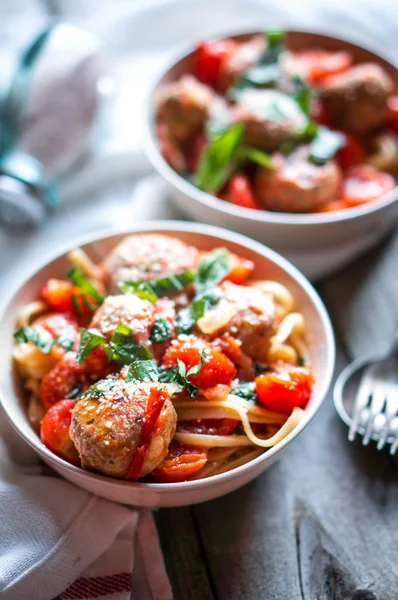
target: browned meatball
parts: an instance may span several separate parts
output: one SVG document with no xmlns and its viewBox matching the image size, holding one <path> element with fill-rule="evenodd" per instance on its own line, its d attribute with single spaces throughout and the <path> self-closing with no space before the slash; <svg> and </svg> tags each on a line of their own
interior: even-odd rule
<svg viewBox="0 0 398 600">
<path fill-rule="evenodd" d="M 206 312 L 203 318 L 198 321 L 197 326 L 200 331 L 211 338 L 227 334 L 235 338 L 241 342 L 241 349 L 245 355 L 256 361 L 261 362 L 266 360 L 270 338 L 276 332 L 277 322 L 275 306 L 271 297 L 260 289 L 238 285 L 225 281 L 220 287 L 221 299 L 215 307 Z"/>
<path fill-rule="evenodd" d="M 275 150 L 279 145 L 304 129 L 307 123 L 307 119 L 295 100 L 280 91 L 268 89 L 264 90 L 257 90 L 249 89 L 240 94 L 238 104 L 232 109 L 233 122 L 245 124 L 245 141 L 250 145 L 268 152 Z"/>
<path fill-rule="evenodd" d="M 119 324 L 123 324 L 129 327 L 139 343 L 143 344 L 148 341 L 150 330 L 154 322 L 155 316 L 155 305 L 132 294 L 127 294 L 123 295 L 108 296 L 94 315 L 90 324 L 90 328 L 96 329 L 103 335 L 109 338 L 113 333 Z"/>
<path fill-rule="evenodd" d="M 356 135 L 364 135 L 386 125 L 388 118 L 388 107 L 387 103 L 388 97 L 393 92 L 393 84 L 391 78 L 379 65 L 371 63 L 362 63 L 338 75 L 328 78 L 323 89 L 323 102 L 327 116 L 333 125 Z"/>
<path fill-rule="evenodd" d="M 279 212 L 301 213 L 314 211 L 337 197 L 341 183 L 341 172 L 335 161 L 330 161 L 324 165 L 315 165 L 308 161 L 308 147 L 301 147 L 287 157 L 277 153 L 273 158 L 273 169 L 259 169 L 256 178 L 255 185 L 256 197 L 259 203 L 267 210 Z"/>
<path fill-rule="evenodd" d="M 266 41 L 264 35 L 251 37 L 251 39 L 238 45 L 235 52 L 231 52 L 221 64 L 217 83 L 217 87 L 221 92 L 225 92 L 232 86 L 236 84 L 242 74 L 249 68 L 257 64 L 265 48 Z"/>
<path fill-rule="evenodd" d="M 161 464 L 168 452 L 168 447 L 176 428 L 177 416 L 169 397 L 169 392 L 165 387 L 157 383 L 137 382 L 126 383 L 123 378 L 108 377 L 91 387 L 76 404 L 73 410 L 70 428 L 70 436 L 79 453 L 83 468 L 116 478 L 134 478 L 143 477 Z M 163 407 L 146 447 L 143 439 L 143 430 L 148 409 L 152 409 L 156 405 Z M 143 463 L 134 477 L 130 470 L 138 449 L 143 456 Z"/>
<path fill-rule="evenodd" d="M 126 238 L 114 248 L 104 262 L 105 273 L 108 279 L 110 291 L 114 292 L 118 290 L 117 283 L 121 281 L 141 281 L 160 278 L 168 275 L 180 273 L 187 269 L 194 269 L 197 265 L 199 253 L 197 249 L 188 245 L 176 238 L 159 234 L 138 234 Z"/>
<path fill-rule="evenodd" d="M 160 89 L 156 99 L 157 107 L 157 115 L 159 122 L 166 124 L 171 138 L 179 142 L 183 142 L 196 133 L 200 131 L 208 116 L 210 105 L 214 96 L 214 91 L 190 75 L 185 75 L 180 80 L 165 85 Z"/>
</svg>

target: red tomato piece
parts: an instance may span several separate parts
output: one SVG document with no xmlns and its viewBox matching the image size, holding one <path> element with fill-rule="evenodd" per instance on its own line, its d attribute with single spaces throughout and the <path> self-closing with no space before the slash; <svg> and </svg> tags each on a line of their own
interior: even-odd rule
<svg viewBox="0 0 398 600">
<path fill-rule="evenodd" d="M 313 384 L 313 378 L 311 374 L 307 369 L 298 367 L 289 369 L 279 369 L 274 372 L 263 374 L 255 379 L 256 391 L 259 400 L 267 409 L 277 412 L 290 414 L 294 407 L 304 407 L 310 398 Z"/>
<path fill-rule="evenodd" d="M 206 464 L 207 460 L 208 452 L 206 448 L 201 448 L 190 446 L 175 444 L 169 448 L 169 452 L 162 466 L 156 469 L 152 472 L 152 476 L 157 482 L 164 483 L 172 483 L 186 481 L 196 474 Z"/>
<path fill-rule="evenodd" d="M 216 86 L 223 62 L 236 51 L 238 44 L 232 40 L 219 40 L 221 41 L 205 42 L 199 44 L 196 50 L 194 58 L 194 72 L 198 79 L 204 83 L 212 86 Z"/>
<path fill-rule="evenodd" d="M 336 157 L 339 164 L 341 165 L 342 169 L 347 169 L 354 166 L 358 165 L 364 162 L 366 158 L 367 154 L 366 149 L 361 142 L 351 135 L 344 133 L 346 140 L 344 146 L 337 152 Z"/>
<path fill-rule="evenodd" d="M 52 309 L 58 312 L 71 312 L 80 316 L 90 316 L 94 313 L 85 303 L 81 290 L 68 281 L 55 279 L 49 279 L 47 283 L 42 290 L 41 294 L 43 298 Z M 94 299 L 88 298 L 90 303 L 95 304 Z"/>
<path fill-rule="evenodd" d="M 43 378 L 40 385 L 40 396 L 43 404 L 46 409 L 61 400 L 66 398 L 77 389 L 78 390 L 83 389 L 85 381 L 85 371 L 83 366 L 76 363 L 74 352 L 67 352 L 61 359 Z"/>
<path fill-rule="evenodd" d="M 388 99 L 389 115 L 390 127 L 394 132 L 398 133 L 398 96 L 392 96 Z"/>
<path fill-rule="evenodd" d="M 342 199 L 338 199 L 331 202 L 329 202 L 318 209 L 316 212 L 321 213 L 325 213 L 332 212 L 345 209 L 350 208 L 350 205 Z"/>
<path fill-rule="evenodd" d="M 232 434 L 235 428 L 238 424 L 238 419 L 223 418 L 221 419 L 203 419 L 191 420 L 182 422 L 181 427 L 185 430 L 194 433 L 212 435 L 219 435 L 223 436 Z"/>
<path fill-rule="evenodd" d="M 200 362 L 202 352 L 206 352 L 206 358 L 202 367 L 198 374 L 189 376 L 189 379 L 193 384 L 202 389 L 210 388 L 220 384 L 223 385 L 230 385 L 236 373 L 236 369 L 228 357 L 218 348 L 216 348 L 203 340 L 192 335 L 182 339 L 174 340 L 166 351 L 163 361 L 163 366 L 169 368 L 177 365 L 177 359 L 181 360 L 185 364 L 187 371 Z"/>
<path fill-rule="evenodd" d="M 238 174 L 231 178 L 228 185 L 228 196 L 231 203 L 246 208 L 255 209 L 259 208 L 256 202 L 250 181 L 246 175 Z"/>
<path fill-rule="evenodd" d="M 360 165 L 349 170 L 346 174 L 343 185 L 342 199 L 350 206 L 360 205 L 371 200 L 376 199 L 391 190 L 395 187 L 395 180 L 391 175 L 378 170 L 369 165 Z"/>
<path fill-rule="evenodd" d="M 71 400 L 62 400 L 51 406 L 45 415 L 41 424 L 41 439 L 45 446 L 58 456 L 71 463 L 76 465 L 80 465 L 80 460 L 78 452 L 73 443 L 70 437 L 69 432 L 73 409 L 75 405 L 75 401 Z"/>
<path fill-rule="evenodd" d="M 250 260 L 242 258 L 234 254 L 231 254 L 231 258 L 233 266 L 230 272 L 224 279 L 224 281 L 229 281 L 235 284 L 240 284 L 244 281 L 250 276 L 254 269 L 254 262 Z"/>
<path fill-rule="evenodd" d="M 49 333 L 53 339 L 54 339 L 67 332 L 74 337 L 76 344 L 78 340 L 78 324 L 74 316 L 69 313 L 52 313 L 39 318 L 33 324 L 34 329 L 43 329 Z M 65 354 L 65 350 L 58 344 L 55 344 L 51 350 L 51 353 L 55 358 L 60 359 Z"/>
<path fill-rule="evenodd" d="M 319 83 L 326 77 L 340 73 L 348 69 L 352 63 L 352 59 L 350 54 L 344 51 L 335 52 L 331 52 L 323 50 L 304 50 L 294 54 L 294 58 L 303 74 L 306 79 L 312 83 Z"/>
<path fill-rule="evenodd" d="M 91 375 L 96 379 L 102 379 L 111 373 L 115 373 L 118 369 L 117 364 L 110 362 L 103 347 L 99 346 L 93 350 L 87 358 L 82 364 L 83 370 Z"/>
</svg>

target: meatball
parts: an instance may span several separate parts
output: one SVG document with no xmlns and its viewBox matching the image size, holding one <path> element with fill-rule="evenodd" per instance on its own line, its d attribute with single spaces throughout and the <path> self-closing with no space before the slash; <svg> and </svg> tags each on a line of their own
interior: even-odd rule
<svg viewBox="0 0 398 600">
<path fill-rule="evenodd" d="M 260 169 L 257 174 L 255 184 L 256 197 L 259 203 L 267 210 L 279 212 L 301 213 L 315 211 L 337 197 L 341 183 L 341 173 L 339 168 L 333 160 L 323 165 L 312 164 L 308 159 L 308 147 L 303 146 L 288 156 L 277 154 L 273 157 L 273 169 Z"/>
<path fill-rule="evenodd" d="M 168 447 L 176 428 L 177 416 L 169 397 L 167 388 L 157 383 L 137 382 L 126 383 L 123 378 L 110 377 L 97 383 L 88 390 L 76 404 L 73 410 L 70 428 L 70 436 L 79 453 L 83 468 L 89 469 L 111 477 L 137 479 L 146 475 L 162 463 L 168 452 Z M 157 418 L 149 433 L 144 430 L 150 416 L 155 414 Z"/>
<path fill-rule="evenodd" d="M 356 135 L 364 135 L 386 125 L 388 120 L 388 96 L 393 92 L 393 83 L 390 77 L 379 65 L 371 63 L 362 63 L 340 74 L 328 78 L 323 87 L 323 103 L 327 115 L 333 125 Z"/>
<path fill-rule="evenodd" d="M 201 130 L 209 114 L 209 108 L 214 96 L 214 91 L 209 87 L 203 84 L 191 75 L 186 75 L 177 81 L 165 85 L 160 89 L 156 100 L 158 121 L 167 125 L 169 134 L 171 138 L 179 142 L 183 142 Z"/>
<path fill-rule="evenodd" d="M 239 96 L 239 103 L 232 109 L 233 122 L 245 124 L 245 131 L 244 135 L 246 143 L 262 150 L 269 152 L 277 149 L 280 144 L 305 129 L 307 118 L 294 99 L 279 91 L 270 89 L 260 90 L 249 89 L 242 92 Z"/>
<path fill-rule="evenodd" d="M 199 258 L 199 253 L 197 249 L 188 245 L 176 238 L 159 234 L 130 235 L 114 248 L 105 261 L 103 265 L 105 276 L 109 281 L 110 292 L 116 293 L 118 289 L 117 283 L 121 281 L 142 281 L 164 277 L 173 274 L 181 273 L 183 270 L 196 268 Z"/>
<path fill-rule="evenodd" d="M 217 87 L 221 92 L 225 92 L 238 82 L 240 76 L 249 68 L 258 63 L 265 48 L 266 41 L 263 35 L 253 37 L 248 41 L 237 45 L 235 51 L 230 53 L 221 63 L 217 81 Z"/>
<path fill-rule="evenodd" d="M 213 338 L 226 334 L 240 341 L 242 351 L 245 355 L 258 362 L 266 361 L 270 338 L 275 334 L 277 327 L 277 320 L 274 302 L 270 296 L 258 288 L 237 285 L 226 281 L 220 287 L 221 298 L 216 306 L 208 311 L 198 322 L 197 326 L 201 332 Z"/>
<path fill-rule="evenodd" d="M 103 335 L 109 339 L 119 324 L 123 324 L 129 327 L 139 343 L 143 344 L 148 341 L 150 330 L 154 322 L 156 309 L 155 305 L 132 294 L 124 294 L 126 295 L 108 296 L 94 315 L 90 324 L 90 328 L 98 330 Z"/>
</svg>

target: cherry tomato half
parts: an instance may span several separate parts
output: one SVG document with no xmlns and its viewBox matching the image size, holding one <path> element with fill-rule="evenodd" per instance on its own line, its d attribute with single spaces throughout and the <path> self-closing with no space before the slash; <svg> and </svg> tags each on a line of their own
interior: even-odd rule
<svg viewBox="0 0 398 600">
<path fill-rule="evenodd" d="M 75 405 L 75 401 L 71 400 L 61 400 L 55 404 L 48 410 L 43 419 L 41 425 L 41 437 L 43 444 L 55 454 L 73 464 L 80 465 L 79 454 L 72 441 L 69 434 L 69 429 L 71 421 L 73 409 Z"/>
<path fill-rule="evenodd" d="M 93 312 L 84 300 L 81 290 L 68 281 L 50 278 L 41 293 L 43 298 L 52 309 L 58 312 L 71 312 L 79 316 L 91 316 Z M 95 304 L 94 300 L 90 298 L 88 299 L 91 304 Z"/>
<path fill-rule="evenodd" d="M 231 203 L 245 208 L 258 209 L 250 181 L 247 175 L 239 174 L 232 177 L 231 178 L 228 185 L 228 196 Z"/>
<path fill-rule="evenodd" d="M 202 389 L 210 388 L 220 384 L 223 385 L 230 385 L 236 373 L 236 369 L 228 357 L 218 348 L 216 348 L 203 340 L 192 335 L 182 339 L 176 339 L 171 344 L 164 355 L 163 364 L 166 368 L 176 366 L 179 358 L 185 364 L 187 371 L 200 362 L 202 352 L 206 352 L 206 358 L 202 367 L 198 374 L 189 376 L 189 379 L 193 384 Z"/>
<path fill-rule="evenodd" d="M 38 318 L 33 324 L 34 329 L 43 329 L 49 333 L 54 340 L 62 334 L 68 334 L 77 344 L 78 338 L 78 324 L 74 316 L 69 313 L 59 313 L 55 312 Z M 58 344 L 55 344 L 51 350 L 51 354 L 54 358 L 59 359 L 65 354 L 65 350 Z"/>
<path fill-rule="evenodd" d="M 307 369 L 298 367 L 289 369 L 281 369 L 271 373 L 267 373 L 258 377 L 255 379 L 256 391 L 259 400 L 267 409 L 277 412 L 290 414 L 294 407 L 304 407 L 310 397 L 313 384 L 313 378 L 311 374 Z"/>
<path fill-rule="evenodd" d="M 369 165 L 361 165 L 351 168 L 347 173 L 343 183 L 342 199 L 350 206 L 356 206 L 377 198 L 391 190 L 395 187 L 395 183 L 394 178 L 390 175 L 380 171 Z"/>
<path fill-rule="evenodd" d="M 222 436 L 231 435 L 238 424 L 238 419 L 222 418 L 220 419 L 201 419 L 185 421 L 180 422 L 181 428 L 192 433 L 208 435 L 220 435 Z"/>
<path fill-rule="evenodd" d="M 186 481 L 196 474 L 206 464 L 208 452 L 206 448 L 200 448 L 176 444 L 170 447 L 169 452 L 162 466 L 156 469 L 152 473 L 152 477 L 157 481 L 161 483 L 170 483 Z"/>
<path fill-rule="evenodd" d="M 365 161 L 367 154 L 366 149 L 361 142 L 351 135 L 344 133 L 346 139 L 344 146 L 337 151 L 336 157 L 337 161 L 344 170 L 357 165 L 361 164 Z"/>
<path fill-rule="evenodd" d="M 237 43 L 232 40 L 219 40 L 221 41 L 207 42 L 200 43 L 196 50 L 194 60 L 194 72 L 200 81 L 211 86 L 216 86 L 222 65 L 225 60 L 234 53 L 237 47 Z"/>
<path fill-rule="evenodd" d="M 352 63 L 352 59 L 349 53 L 343 51 L 335 52 L 331 52 L 323 50 L 304 50 L 294 54 L 294 60 L 297 61 L 300 70 L 308 81 L 312 83 L 319 83 L 326 77 L 340 73 L 350 67 Z"/>
<path fill-rule="evenodd" d="M 85 371 L 83 366 L 76 363 L 74 352 L 67 352 L 61 359 L 43 378 L 40 385 L 40 394 L 41 400 L 45 408 L 48 409 L 60 400 L 67 398 L 76 391 L 80 391 L 83 387 L 85 382 Z"/>
<path fill-rule="evenodd" d="M 231 253 L 232 268 L 228 275 L 225 277 L 224 281 L 229 281 L 236 284 L 240 284 L 248 278 L 254 269 L 254 265 L 253 261 L 239 257 L 239 256 Z"/>
</svg>

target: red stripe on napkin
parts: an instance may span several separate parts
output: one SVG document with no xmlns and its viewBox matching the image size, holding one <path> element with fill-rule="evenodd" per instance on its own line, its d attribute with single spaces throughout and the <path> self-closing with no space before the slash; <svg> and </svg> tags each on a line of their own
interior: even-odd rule
<svg viewBox="0 0 398 600">
<path fill-rule="evenodd" d="M 103 577 L 83 578 L 79 578 L 66 590 L 62 593 L 60 597 L 63 600 L 83 600 L 93 598 L 97 598 L 119 592 L 127 592 L 131 591 L 131 573 L 120 573 L 109 576 Z"/>
</svg>

